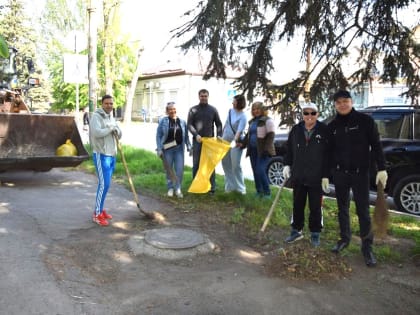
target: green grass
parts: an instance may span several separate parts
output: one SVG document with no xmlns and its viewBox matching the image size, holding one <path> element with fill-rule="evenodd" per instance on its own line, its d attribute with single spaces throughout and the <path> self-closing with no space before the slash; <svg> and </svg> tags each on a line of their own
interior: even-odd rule
<svg viewBox="0 0 420 315">
<path fill-rule="evenodd" d="M 183 185 L 184 198 L 180 200 L 172 199 L 177 207 L 190 211 L 216 211 L 226 218 L 225 223 L 234 226 L 240 226 L 251 237 L 257 235 L 272 204 L 278 188 L 273 186 L 271 200 L 262 199 L 255 197 L 254 181 L 246 180 L 247 194 L 243 195 L 236 193 L 223 193 L 224 179 L 220 174 L 216 176 L 217 191 L 213 197 L 206 194 L 192 194 L 186 193 L 192 181 L 191 167 L 185 166 Z M 152 197 L 159 198 L 166 196 L 166 181 L 164 169 L 161 160 L 154 154 L 148 151 L 127 146 L 123 146 L 124 153 L 134 185 L 139 193 L 148 195 Z M 405 255 L 413 256 L 420 254 L 420 219 L 399 215 L 390 215 L 390 222 L 388 235 L 394 238 L 410 240 L 413 245 Z M 323 217 L 324 226 L 321 236 L 321 246 L 327 248 L 333 246 L 339 237 L 339 232 L 336 203 L 334 199 L 324 198 L 323 207 Z M 292 212 L 292 191 L 284 188 L 266 231 L 273 230 L 280 230 L 286 236 L 290 230 L 290 220 Z M 373 248 L 379 260 L 397 262 L 403 259 L 401 252 L 385 242 L 379 243 Z M 118 155 L 114 181 L 125 184 L 128 188 L 128 182 L 122 160 Z M 351 225 L 353 235 L 358 236 L 359 232 L 358 218 L 355 214 L 354 204 L 351 202 Z M 358 242 L 350 242 L 349 250 L 344 251 L 343 255 L 352 255 L 361 251 Z M 90 172 L 94 172 L 92 161 L 86 161 L 80 166 Z M 307 225 L 307 210 L 304 233 L 308 234 Z"/>
</svg>

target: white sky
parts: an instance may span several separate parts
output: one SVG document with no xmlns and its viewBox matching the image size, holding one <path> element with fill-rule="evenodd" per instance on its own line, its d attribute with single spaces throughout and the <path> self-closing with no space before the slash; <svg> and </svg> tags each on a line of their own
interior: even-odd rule
<svg viewBox="0 0 420 315">
<path fill-rule="evenodd" d="M 121 7 L 121 28 L 123 32 L 130 32 L 132 40 L 141 40 L 144 49 L 143 56 L 143 62 L 147 63 L 151 62 L 160 63 L 159 58 L 163 61 L 170 59 L 170 55 L 177 54 L 178 50 L 174 50 L 175 42 L 163 50 L 171 35 L 170 31 L 175 28 L 180 26 L 182 22 L 188 20 L 181 18 L 184 12 L 195 7 L 197 1 L 189 0 L 155 0 L 151 1 L 147 0 L 123 0 Z"/>
</svg>

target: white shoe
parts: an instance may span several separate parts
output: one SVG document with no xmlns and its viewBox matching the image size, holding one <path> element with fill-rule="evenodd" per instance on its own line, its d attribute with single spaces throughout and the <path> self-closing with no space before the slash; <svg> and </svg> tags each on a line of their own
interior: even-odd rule
<svg viewBox="0 0 420 315">
<path fill-rule="evenodd" d="M 183 195 L 180 189 L 177 189 L 176 192 L 176 196 L 179 198 L 183 198 Z"/>
<path fill-rule="evenodd" d="M 174 193 L 174 190 L 171 188 L 170 188 L 167 193 L 168 198 L 169 197 L 173 197 Z"/>
</svg>

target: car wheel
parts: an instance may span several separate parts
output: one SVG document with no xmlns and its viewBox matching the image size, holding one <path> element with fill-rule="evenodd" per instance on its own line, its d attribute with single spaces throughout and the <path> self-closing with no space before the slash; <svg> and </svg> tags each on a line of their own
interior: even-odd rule
<svg viewBox="0 0 420 315">
<path fill-rule="evenodd" d="M 398 210 L 410 213 L 416 215 L 420 215 L 420 175 L 411 175 L 406 177 L 405 177 L 397 183 L 394 192 L 394 201 L 396 205 Z"/>
<path fill-rule="evenodd" d="M 267 174 L 269 181 L 270 184 L 279 186 L 283 183 L 284 179 L 283 174 L 283 169 L 284 165 L 282 159 L 277 158 L 273 158 L 270 162 L 267 168 Z"/>
</svg>

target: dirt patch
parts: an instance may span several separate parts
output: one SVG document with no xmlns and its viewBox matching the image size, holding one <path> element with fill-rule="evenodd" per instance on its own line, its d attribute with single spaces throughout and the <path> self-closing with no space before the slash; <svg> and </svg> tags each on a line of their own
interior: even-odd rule
<svg viewBox="0 0 420 315">
<path fill-rule="evenodd" d="M 273 277 L 273 276 L 297 280 L 310 280 L 318 282 L 325 280 L 335 280 L 347 278 L 351 274 L 352 269 L 346 260 L 342 256 L 334 255 L 324 249 L 319 248 L 315 248 L 305 242 L 299 243 L 290 245 L 285 248 L 281 248 L 271 253 L 266 257 L 266 261 L 265 271 L 268 276 Z"/>
</svg>

